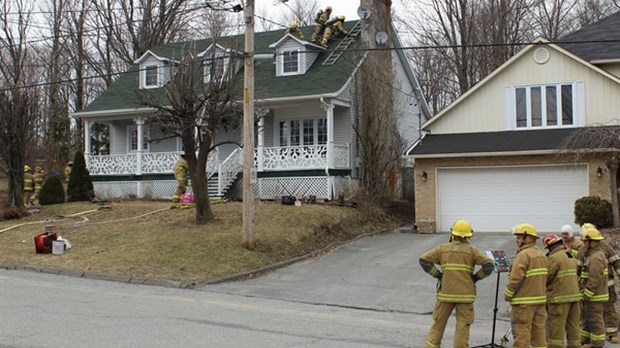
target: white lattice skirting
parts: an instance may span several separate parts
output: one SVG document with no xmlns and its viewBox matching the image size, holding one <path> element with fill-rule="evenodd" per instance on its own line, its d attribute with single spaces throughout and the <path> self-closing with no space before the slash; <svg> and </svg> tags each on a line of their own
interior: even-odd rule
<svg viewBox="0 0 620 348">
<path fill-rule="evenodd" d="M 151 181 L 120 181 L 98 182 L 93 182 L 96 197 L 103 199 L 137 198 L 166 199 L 171 199 L 172 195 L 176 189 L 177 185 L 177 180 L 153 180 Z M 191 187 L 188 187 L 188 193 L 191 193 Z"/>
<path fill-rule="evenodd" d="M 282 177 L 280 178 L 259 178 L 258 183 L 255 187 L 255 196 L 260 199 L 270 200 L 274 199 L 279 200 L 283 196 L 291 195 L 297 197 L 308 197 L 313 195 L 320 199 L 334 199 L 342 190 L 351 189 L 351 177 Z M 153 180 L 149 181 L 115 181 L 93 182 L 96 196 L 101 199 L 141 198 L 158 199 L 170 199 L 177 186 L 177 180 Z M 191 194 L 191 184 L 187 191 Z M 236 187 L 232 187 L 233 195 Z M 241 191 L 238 196 L 242 196 Z"/>
</svg>

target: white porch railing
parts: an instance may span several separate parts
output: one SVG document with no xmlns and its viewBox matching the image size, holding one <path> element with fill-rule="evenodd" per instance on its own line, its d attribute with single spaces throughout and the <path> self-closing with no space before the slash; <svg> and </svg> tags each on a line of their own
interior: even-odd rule
<svg viewBox="0 0 620 348">
<path fill-rule="evenodd" d="M 350 148 L 348 144 L 338 144 L 326 145 L 278 147 L 256 147 L 255 152 L 255 163 L 259 171 L 295 170 L 316 169 L 350 169 Z M 87 166 L 91 175 L 129 175 L 152 174 L 169 174 L 173 172 L 174 164 L 181 152 L 160 152 L 158 153 L 138 153 L 111 155 L 93 155 L 87 156 Z M 220 177 L 227 178 L 234 170 L 240 171 L 239 164 L 242 159 L 242 152 L 237 149 L 224 161 L 219 161 L 220 152 L 216 149 L 210 153 L 207 165 L 208 178 L 217 173 Z M 139 169 L 137 163 L 141 164 Z"/>
<path fill-rule="evenodd" d="M 330 146 L 326 145 L 297 146 L 279 147 L 257 147 L 255 150 L 255 162 L 259 171 L 295 170 L 332 168 L 335 169 L 345 169 L 349 168 L 350 158 L 349 144 L 333 144 L 332 151 L 329 151 Z M 331 152 L 332 156 L 327 156 Z"/>
</svg>

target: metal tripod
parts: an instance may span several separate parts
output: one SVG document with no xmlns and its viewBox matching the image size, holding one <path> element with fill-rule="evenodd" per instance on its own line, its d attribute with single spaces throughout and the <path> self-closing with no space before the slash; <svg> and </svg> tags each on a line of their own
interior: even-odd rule
<svg viewBox="0 0 620 348">
<path fill-rule="evenodd" d="M 483 345 L 471 347 L 474 348 L 506 348 L 502 345 L 494 343 L 495 341 L 496 322 L 498 309 L 498 297 L 500 281 L 500 271 L 497 271 L 497 279 L 495 297 L 493 312 L 493 323 L 492 330 L 491 343 Z"/>
</svg>

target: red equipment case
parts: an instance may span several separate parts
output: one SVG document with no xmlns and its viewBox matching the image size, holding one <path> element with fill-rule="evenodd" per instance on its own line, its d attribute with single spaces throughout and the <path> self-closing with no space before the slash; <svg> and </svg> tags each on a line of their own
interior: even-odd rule
<svg viewBox="0 0 620 348">
<path fill-rule="evenodd" d="M 44 232 L 34 237 L 35 249 L 36 253 L 52 253 L 52 242 L 57 239 L 57 234 L 54 232 Z"/>
</svg>

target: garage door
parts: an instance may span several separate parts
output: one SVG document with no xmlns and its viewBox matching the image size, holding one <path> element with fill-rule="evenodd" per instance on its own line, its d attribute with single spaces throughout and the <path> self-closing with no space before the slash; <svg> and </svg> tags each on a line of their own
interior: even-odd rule
<svg viewBox="0 0 620 348">
<path fill-rule="evenodd" d="M 532 224 L 541 232 L 558 232 L 561 226 L 568 223 L 573 224 L 574 218 L 573 212 L 575 200 L 589 194 L 587 168 L 584 164 L 576 166 L 545 166 L 523 167 L 479 168 L 437 169 L 437 199 L 438 231 L 448 231 L 452 223 L 459 219 L 467 219 L 476 232 L 497 232 L 506 231 L 519 223 L 528 222 Z"/>
</svg>

